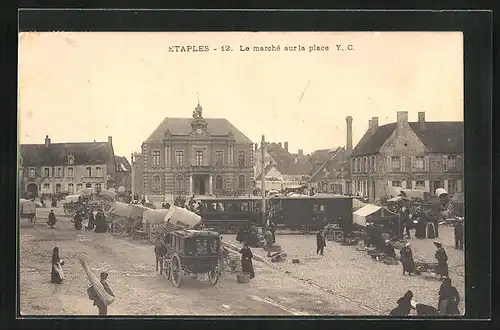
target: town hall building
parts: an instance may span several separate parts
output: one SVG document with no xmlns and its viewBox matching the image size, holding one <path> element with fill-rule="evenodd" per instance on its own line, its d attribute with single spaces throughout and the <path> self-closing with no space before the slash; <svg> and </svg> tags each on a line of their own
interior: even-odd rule
<svg viewBox="0 0 500 330">
<path fill-rule="evenodd" d="M 210 195 L 218 195 L 222 196 L 250 194 L 252 190 L 253 174 L 253 145 L 251 140 L 224 118 L 203 118 L 202 108 L 199 103 L 193 112 L 192 118 L 165 118 L 155 130 L 142 145 L 140 156 L 135 155 L 132 166 L 134 181 L 133 186 L 137 187 L 136 181 L 142 181 L 143 194 L 153 201 L 166 199 L 171 201 L 175 196 Z M 142 164 L 137 164 L 137 160 L 141 160 Z"/>
</svg>

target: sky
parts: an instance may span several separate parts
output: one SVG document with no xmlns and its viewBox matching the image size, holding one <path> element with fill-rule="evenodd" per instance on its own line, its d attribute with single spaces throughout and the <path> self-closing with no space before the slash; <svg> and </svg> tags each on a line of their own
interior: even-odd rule
<svg viewBox="0 0 500 330">
<path fill-rule="evenodd" d="M 19 35 L 19 143 L 44 143 L 45 136 L 49 135 L 53 143 L 103 141 L 112 135 L 115 154 L 129 158 L 131 153 L 140 150 L 141 145 L 165 117 L 190 117 L 199 100 L 206 118 L 226 118 L 254 142 L 259 142 L 264 133 L 266 141 L 288 142 L 290 153 L 302 148 L 305 153 L 346 145 L 346 116 L 353 116 L 353 141 L 355 146 L 368 127 L 368 120 L 377 115 L 380 125 L 396 121 L 396 111 L 408 111 L 409 121 L 416 121 L 418 112 L 425 111 L 427 121 L 463 121 L 463 38 L 460 32 L 261 32 L 252 33 L 232 32 L 195 33 L 132 32 L 54 32 L 48 33 L 24 32 Z M 169 52 L 169 47 L 178 45 L 208 46 L 209 52 Z M 240 51 L 240 47 L 268 46 L 280 46 L 280 51 Z M 305 46 L 305 51 L 285 51 L 284 47 Z M 310 45 L 329 50 L 309 51 Z M 221 51 L 223 45 L 231 46 L 232 51 Z"/>
</svg>

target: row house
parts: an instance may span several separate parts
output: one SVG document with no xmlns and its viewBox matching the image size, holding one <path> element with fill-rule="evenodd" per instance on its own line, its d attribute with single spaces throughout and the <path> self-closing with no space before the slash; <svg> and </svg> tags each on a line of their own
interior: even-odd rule
<svg viewBox="0 0 500 330">
<path fill-rule="evenodd" d="M 36 197 L 41 195 L 65 193 L 71 194 L 85 187 L 91 188 L 93 192 L 99 192 L 106 189 L 115 187 L 115 160 L 111 137 L 105 142 L 61 143 L 51 143 L 51 139 L 47 135 L 44 144 L 24 144 L 20 145 L 19 167 L 20 171 L 20 190 L 21 196 Z"/>
<path fill-rule="evenodd" d="M 148 196 L 153 201 L 166 199 L 170 200 L 179 195 L 221 195 L 234 194 L 239 195 L 251 193 L 253 178 L 253 143 L 239 130 L 226 119 L 218 118 L 203 118 L 202 107 L 198 104 L 193 113 L 192 118 L 165 118 L 142 145 L 141 158 L 143 163 L 141 168 L 144 194 Z M 138 176 L 134 173 L 134 180 Z"/>
<path fill-rule="evenodd" d="M 419 189 L 433 194 L 437 188 L 444 188 L 452 195 L 456 192 L 462 192 L 464 188 L 463 171 L 463 150 L 464 140 L 463 122 L 425 122 L 425 112 L 418 112 L 418 122 L 408 122 L 408 112 L 399 110 L 396 123 L 379 126 L 377 117 L 373 117 L 369 122 L 368 128 L 351 155 L 351 165 L 352 193 L 367 197 L 372 201 L 378 200 L 382 197 L 390 197 L 396 195 L 399 188 L 408 189 Z"/>
</svg>

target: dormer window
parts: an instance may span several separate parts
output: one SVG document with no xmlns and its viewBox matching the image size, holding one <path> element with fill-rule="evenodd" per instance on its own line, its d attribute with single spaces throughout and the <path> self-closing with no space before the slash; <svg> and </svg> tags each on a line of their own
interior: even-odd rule
<svg viewBox="0 0 500 330">
<path fill-rule="evenodd" d="M 74 163 L 74 157 L 71 155 L 69 155 L 68 158 L 68 164 L 73 165 Z"/>
</svg>

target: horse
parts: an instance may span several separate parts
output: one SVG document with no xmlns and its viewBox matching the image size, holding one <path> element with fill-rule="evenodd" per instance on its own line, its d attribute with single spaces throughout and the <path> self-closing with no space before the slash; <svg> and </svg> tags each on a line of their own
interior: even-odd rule
<svg viewBox="0 0 500 330">
<path fill-rule="evenodd" d="M 154 249 L 156 260 L 156 269 L 157 273 L 159 269 L 160 274 L 162 274 L 164 265 L 164 258 L 167 254 L 168 250 L 167 247 L 164 242 L 158 242 L 157 244 L 156 242 Z M 159 266 L 160 264 L 160 270 L 159 268 L 158 270 Z"/>
</svg>

